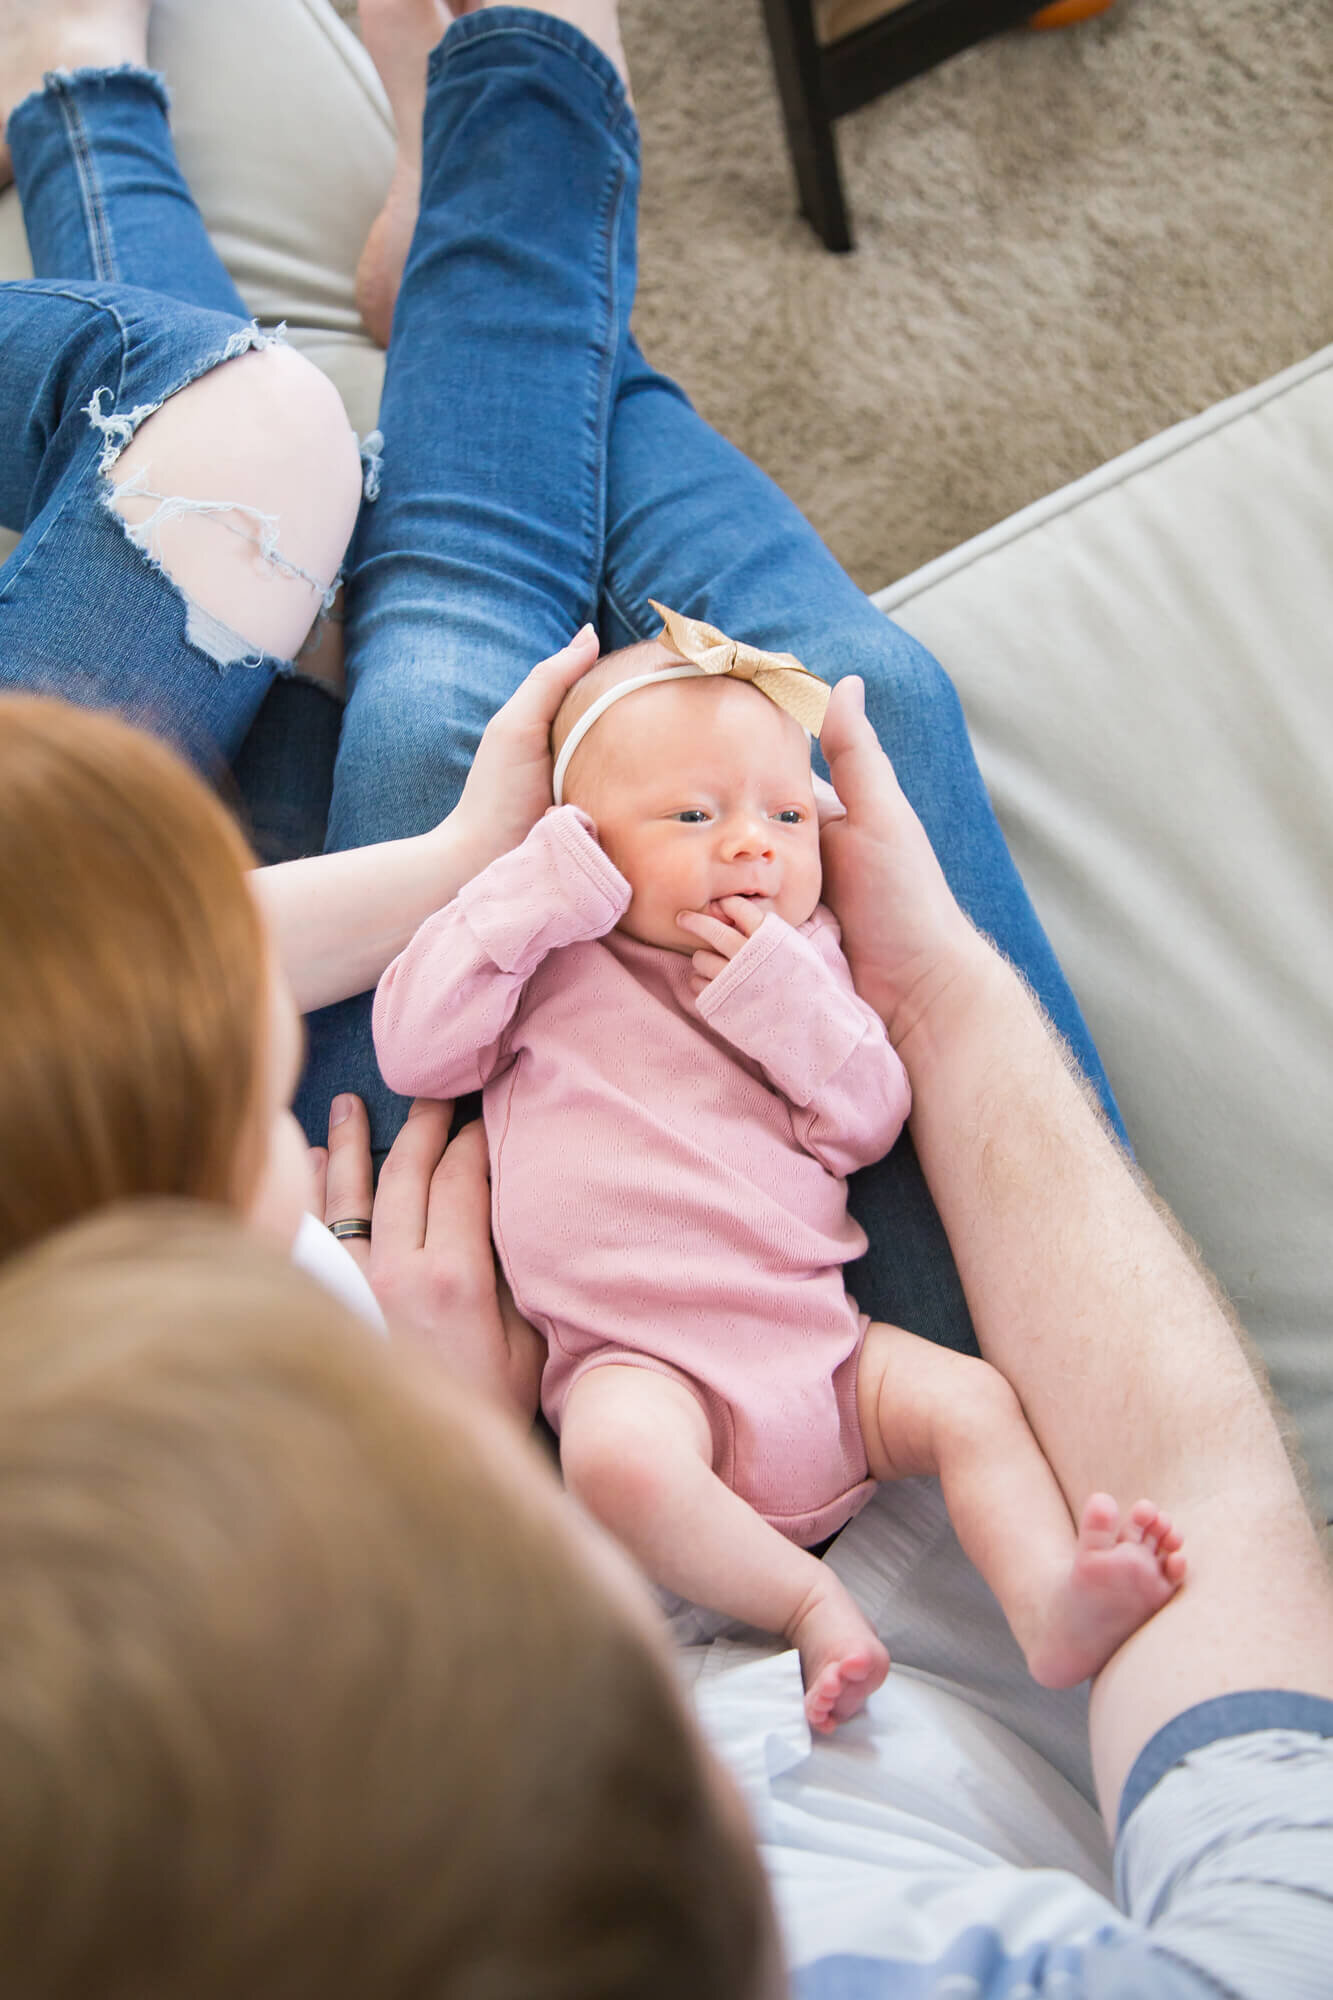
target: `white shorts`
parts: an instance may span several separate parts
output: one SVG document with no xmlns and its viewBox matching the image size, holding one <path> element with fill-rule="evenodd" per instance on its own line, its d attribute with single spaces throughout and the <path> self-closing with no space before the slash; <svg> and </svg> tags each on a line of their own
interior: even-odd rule
<svg viewBox="0 0 1333 2000">
<path fill-rule="evenodd" d="M 1031 1683 L 991 1596 L 956 1551 L 933 1483 L 911 1482 L 883 1492 L 846 1532 L 830 1556 L 894 1651 L 895 1667 L 864 1713 L 826 1739 L 809 1737 L 796 1655 L 723 1638 L 687 1653 L 683 1663 L 704 1729 L 745 1790 L 771 1878 L 797 2000 L 1294 2000 L 1328 2000 L 1333 1993 L 1333 1701 L 1268 1690 L 1224 1696 L 1181 1714 L 1147 1744 L 1127 1779 L 1114 1854 L 1094 1806 L 1085 1759 L 1073 1749 L 1083 1697 L 1051 1696 Z M 927 1598 L 937 1604 L 934 1624 L 919 1614 Z"/>
</svg>

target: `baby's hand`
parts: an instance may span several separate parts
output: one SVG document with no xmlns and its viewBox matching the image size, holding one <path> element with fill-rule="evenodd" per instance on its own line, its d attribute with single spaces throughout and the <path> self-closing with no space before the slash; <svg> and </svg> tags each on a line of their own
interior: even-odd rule
<svg viewBox="0 0 1333 2000">
<path fill-rule="evenodd" d="M 684 911 L 677 914 L 679 928 L 702 939 L 704 947 L 693 954 L 689 983 L 696 998 L 757 931 L 762 923 L 764 911 L 746 896 L 732 896 L 719 900 L 718 906 L 725 914 L 727 922 L 702 911 Z"/>
</svg>

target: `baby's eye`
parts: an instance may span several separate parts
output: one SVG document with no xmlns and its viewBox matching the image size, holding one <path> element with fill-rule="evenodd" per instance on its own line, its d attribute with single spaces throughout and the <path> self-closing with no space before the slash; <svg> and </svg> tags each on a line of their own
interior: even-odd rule
<svg viewBox="0 0 1333 2000">
<path fill-rule="evenodd" d="M 801 809 L 792 808 L 779 811 L 775 816 L 782 824 L 798 825 L 804 822 L 806 815 Z"/>
<path fill-rule="evenodd" d="M 701 824 L 706 822 L 708 815 L 703 809 L 694 808 L 680 810 L 671 817 L 682 823 L 691 824 Z"/>
</svg>

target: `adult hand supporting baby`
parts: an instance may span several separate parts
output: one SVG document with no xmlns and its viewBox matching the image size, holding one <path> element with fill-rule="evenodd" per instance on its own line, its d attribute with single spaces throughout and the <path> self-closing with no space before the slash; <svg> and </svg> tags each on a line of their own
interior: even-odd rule
<svg viewBox="0 0 1333 2000">
<path fill-rule="evenodd" d="M 566 692 L 598 659 L 598 641 L 591 626 L 585 626 L 566 646 L 534 668 L 488 724 L 458 805 L 442 823 L 422 835 L 256 869 L 250 879 L 300 1010 L 305 1013 L 370 989 L 428 916 L 449 902 L 461 887 L 498 855 L 519 844 L 551 802 L 550 726 Z"/>
<path fill-rule="evenodd" d="M 1155 1496 L 1190 1548 L 1190 1582 L 1114 1652 L 1094 1682 L 1090 1734 L 1099 1795 L 1111 1829 L 1126 1776 L 1149 1738 L 1188 1709 L 1240 1689 L 1281 1688 L 1328 1694 L 1333 1625 L 1324 1558 L 1307 1520 L 1279 1435 L 1216 1291 L 1167 1217 L 1152 1204 L 1031 994 L 957 909 L 922 830 L 863 716 L 859 689 L 844 681 L 831 696 L 822 742 L 848 818 L 824 831 L 827 890 L 861 994 L 881 1014 L 913 1080 L 912 1140 L 956 1260 L 982 1353 L 1009 1381 L 1072 1510 L 1089 1491 Z"/>
<path fill-rule="evenodd" d="M 483 734 L 457 807 L 445 825 L 462 837 L 473 860 L 462 880 L 469 880 L 496 857 L 519 845 L 552 802 L 551 727 L 564 696 L 599 657 L 598 639 L 591 625 L 585 625 L 563 649 L 534 667 L 507 702 L 494 715 Z"/>
<path fill-rule="evenodd" d="M 361 1265 L 389 1322 L 391 1334 L 426 1349 L 456 1376 L 529 1422 L 535 1412 L 543 1348 L 539 1337 L 519 1313 L 492 1253 L 487 1149 L 482 1126 L 475 1119 L 449 1138 L 452 1104 L 417 1098 L 383 1165 L 377 1190 L 373 1189 L 368 1120 L 360 1099 L 347 1093 L 333 1101 L 327 1149 L 312 1149 L 319 1215 L 328 1224 L 354 1217 L 373 1218 L 372 1240 L 346 1239 L 345 1246 Z"/>
<path fill-rule="evenodd" d="M 879 1013 L 898 1052 L 946 991 L 964 976 L 991 966 L 993 953 L 956 903 L 927 837 L 864 713 L 864 684 L 853 675 L 837 683 L 831 696 L 820 741 L 847 816 L 824 824 L 821 833 L 825 901 L 836 914 L 858 993 Z"/>
</svg>

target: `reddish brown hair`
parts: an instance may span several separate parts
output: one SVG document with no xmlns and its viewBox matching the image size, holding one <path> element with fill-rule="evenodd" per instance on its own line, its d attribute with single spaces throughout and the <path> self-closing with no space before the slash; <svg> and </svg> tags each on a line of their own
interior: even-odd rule
<svg viewBox="0 0 1333 2000">
<path fill-rule="evenodd" d="M 594 2000 L 757 2000 L 766 1938 L 765 1891 L 753 1846 L 728 1818 L 663 1653 L 580 1550 L 549 1472 L 504 1420 L 372 1338 L 304 1276 L 216 1211 L 156 1203 L 87 1220 L 12 1262 L 0 1282 L 0 1955 L 5 1991 L 42 2000 Z"/>
<path fill-rule="evenodd" d="M 163 744 L 108 716 L 37 696 L 0 696 L 0 1089 L 0 1258 L 86 1211 L 130 1195 L 168 1194 L 236 1202 L 259 1167 L 255 1112 L 264 1030 L 265 954 L 260 922 L 244 878 L 252 858 L 238 830 L 205 785 Z"/>
</svg>

